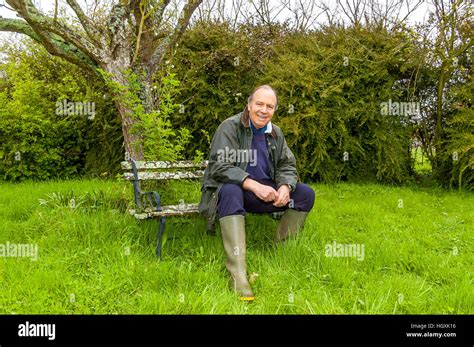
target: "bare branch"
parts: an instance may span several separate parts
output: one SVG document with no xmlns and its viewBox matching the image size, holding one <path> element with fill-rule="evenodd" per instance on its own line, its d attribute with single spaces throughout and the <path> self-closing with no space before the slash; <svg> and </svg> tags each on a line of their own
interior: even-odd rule
<svg viewBox="0 0 474 347">
<path fill-rule="evenodd" d="M 181 15 L 174 29 L 172 34 L 163 39 L 162 41 L 155 50 L 151 58 L 151 73 L 153 73 L 161 63 L 163 59 L 166 52 L 173 47 L 179 40 L 188 26 L 191 17 L 196 8 L 197 8 L 203 0 L 189 0 L 182 11 Z"/>
<path fill-rule="evenodd" d="M 58 0 L 55 0 L 54 16 L 53 19 L 54 22 L 57 22 L 58 6 Z"/>
<path fill-rule="evenodd" d="M 164 1 L 160 2 L 159 7 L 154 10 L 155 16 L 156 28 L 158 28 L 161 24 L 166 7 L 168 6 L 171 0 L 162 0 Z"/>
<path fill-rule="evenodd" d="M 82 9 L 76 1 L 77 0 L 66 0 L 66 1 L 76 15 L 84 30 L 90 39 L 96 44 L 100 44 L 102 40 L 101 39 L 103 35 L 100 32 L 95 26 L 91 20 L 85 14 Z"/>
<path fill-rule="evenodd" d="M 345 4 L 342 4 L 341 0 L 337 0 L 337 3 L 341 8 L 343 12 L 347 17 L 353 25 L 359 25 L 361 22 L 361 20 L 365 11 L 366 3 L 367 5 L 366 0 L 352 0 L 352 5 L 350 1 L 351 0 L 345 0 Z M 360 7 L 363 6 L 362 8 Z"/>
</svg>

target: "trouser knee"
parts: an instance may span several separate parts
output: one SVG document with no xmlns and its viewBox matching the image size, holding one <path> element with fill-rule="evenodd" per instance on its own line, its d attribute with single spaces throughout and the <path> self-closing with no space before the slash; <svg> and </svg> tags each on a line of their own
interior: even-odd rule
<svg viewBox="0 0 474 347">
<path fill-rule="evenodd" d="M 243 192 L 242 188 L 236 184 L 231 184 L 225 183 L 221 188 L 219 192 L 218 203 L 218 213 L 220 218 L 230 215 L 245 215 L 244 203 Z"/>
<path fill-rule="evenodd" d="M 309 212 L 312 208 L 314 204 L 315 200 L 315 193 L 313 189 L 309 186 L 303 183 L 297 183 L 295 191 L 292 195 L 292 198 L 294 202 L 294 209 L 298 211 L 305 212 Z"/>
</svg>

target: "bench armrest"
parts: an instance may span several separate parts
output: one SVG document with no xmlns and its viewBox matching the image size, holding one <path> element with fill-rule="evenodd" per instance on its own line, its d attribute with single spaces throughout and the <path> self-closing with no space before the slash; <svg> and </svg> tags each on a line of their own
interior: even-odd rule
<svg viewBox="0 0 474 347">
<path fill-rule="evenodd" d="M 141 196 L 144 195 L 147 197 L 150 204 L 156 211 L 161 211 L 160 196 L 157 192 L 153 191 L 149 192 L 145 192 L 141 191 L 138 178 L 138 172 L 135 160 L 131 160 L 134 177 L 134 183 L 133 181 L 134 189 L 134 196 L 136 205 L 140 208 L 144 208 L 141 200 Z"/>
<path fill-rule="evenodd" d="M 153 210 L 158 211 L 162 211 L 161 204 L 161 200 L 160 196 L 156 191 L 144 192 L 140 190 L 137 193 L 135 201 L 137 206 L 141 209 L 145 207 L 142 201 L 142 197 L 145 196 L 148 202 L 149 206 L 153 208 Z"/>
<path fill-rule="evenodd" d="M 146 194 L 150 203 L 155 209 L 156 211 L 160 211 L 162 210 L 160 202 L 160 196 L 157 192 L 154 191 L 150 192 L 146 192 L 142 194 Z"/>
</svg>

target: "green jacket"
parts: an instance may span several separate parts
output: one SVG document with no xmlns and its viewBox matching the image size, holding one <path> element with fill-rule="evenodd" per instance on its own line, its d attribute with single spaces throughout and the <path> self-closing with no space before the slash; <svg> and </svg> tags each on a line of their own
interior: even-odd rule
<svg viewBox="0 0 474 347">
<path fill-rule="evenodd" d="M 253 133 L 249 125 L 249 115 L 247 109 L 246 110 L 223 121 L 219 126 L 214 135 L 212 140 L 209 158 L 209 162 L 204 174 L 201 190 L 202 194 L 199 206 L 199 211 L 208 219 L 208 229 L 212 231 L 217 211 L 218 192 L 224 183 L 242 184 L 245 178 L 249 175 L 246 170 L 249 161 L 237 162 L 236 160 L 232 161 L 222 156 L 223 149 L 240 150 L 250 150 L 252 141 Z M 297 180 L 296 159 L 287 144 L 283 134 L 280 128 L 272 124 L 272 129 L 271 133 L 266 134 L 270 164 L 270 176 L 278 187 L 284 184 L 289 184 L 295 191 Z"/>
</svg>

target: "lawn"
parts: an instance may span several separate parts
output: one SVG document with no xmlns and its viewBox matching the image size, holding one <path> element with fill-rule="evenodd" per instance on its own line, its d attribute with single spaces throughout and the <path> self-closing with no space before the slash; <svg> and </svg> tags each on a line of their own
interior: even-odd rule
<svg viewBox="0 0 474 347">
<path fill-rule="evenodd" d="M 200 218 L 168 218 L 165 234 L 164 255 L 161 263 L 155 256 L 157 222 L 136 220 L 124 212 L 132 194 L 131 186 L 126 182 L 107 180 L 78 180 L 38 183 L 0 183 L 0 245 L 32 244 L 37 246 L 38 258 L 0 256 L 0 314 L 325 314 L 472 314 L 474 301 L 472 277 L 473 262 L 474 200 L 472 193 L 444 191 L 436 188 L 396 187 L 371 184 L 313 184 L 316 194 L 316 204 L 308 219 L 304 233 L 278 247 L 272 241 L 277 222 L 267 216 L 252 215 L 247 217 L 248 271 L 258 275 L 253 286 L 257 299 L 252 303 L 240 302 L 227 287 L 227 275 L 220 235 L 210 236 L 204 232 L 205 221 Z M 186 193 L 188 199 L 198 200 L 199 186 L 195 183 L 184 186 L 168 186 L 165 200 L 176 200 Z M 338 253 L 344 249 L 357 249 L 359 253 Z"/>
</svg>

